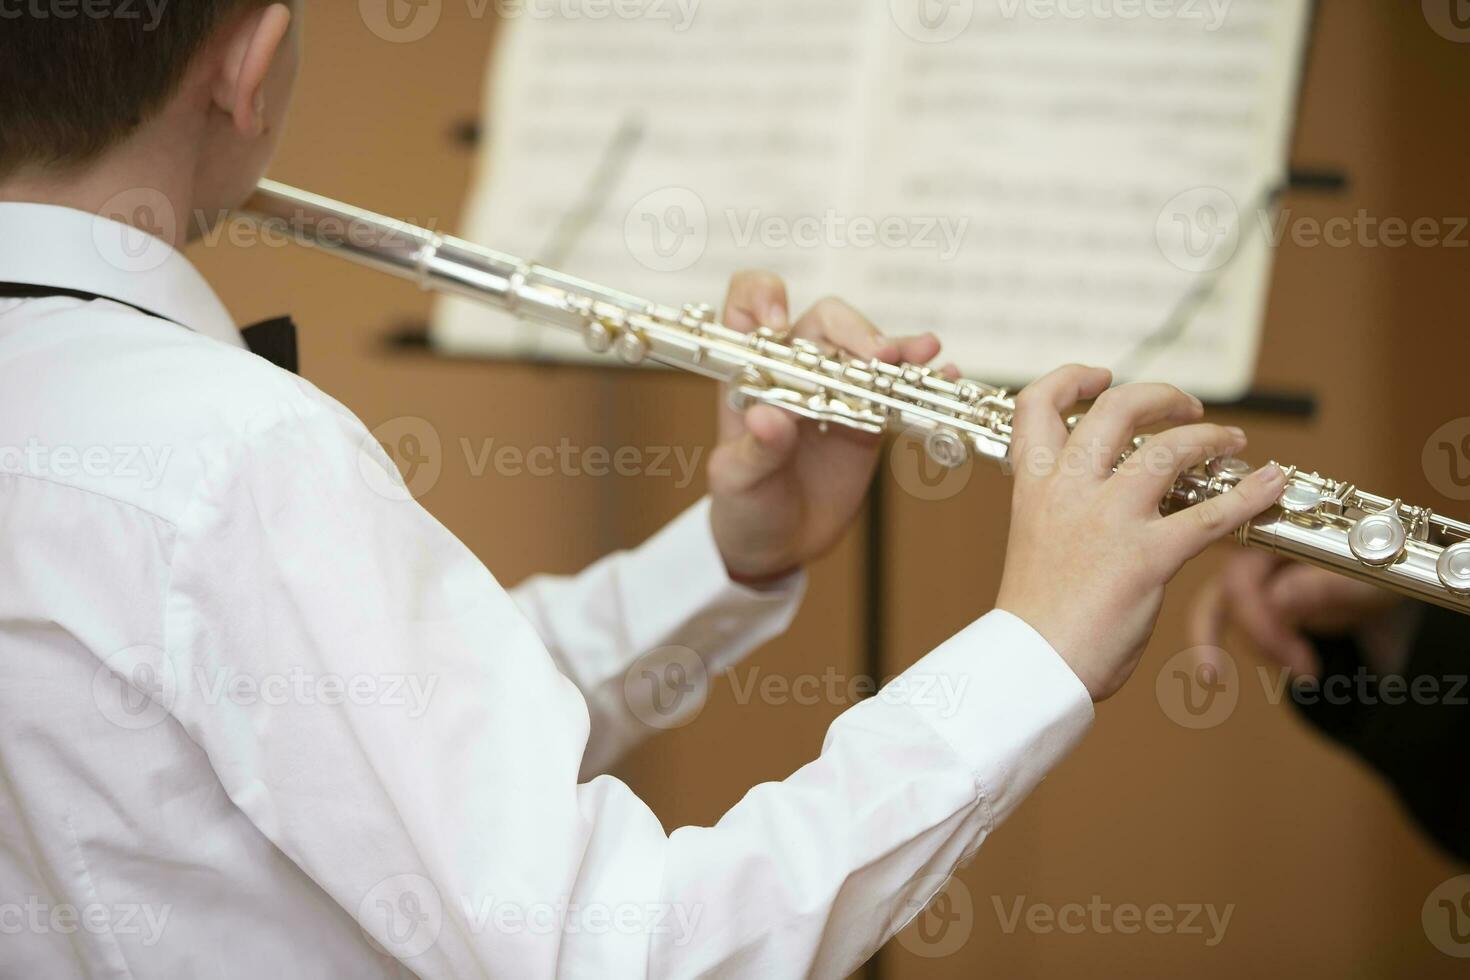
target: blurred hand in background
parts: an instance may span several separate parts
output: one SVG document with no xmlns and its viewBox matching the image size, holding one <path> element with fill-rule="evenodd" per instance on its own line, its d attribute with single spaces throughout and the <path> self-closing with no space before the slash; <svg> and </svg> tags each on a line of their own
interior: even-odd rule
<svg viewBox="0 0 1470 980">
<path fill-rule="evenodd" d="M 1323 669 L 1310 636 L 1333 636 L 1358 632 L 1384 619 L 1404 601 L 1385 590 L 1308 565 L 1290 561 L 1265 552 L 1241 551 L 1231 555 L 1221 573 L 1208 583 L 1195 600 L 1190 619 L 1191 642 L 1198 646 L 1219 648 L 1228 630 L 1238 628 L 1268 661 L 1289 671 L 1292 675 L 1318 677 Z M 1389 661 L 1369 664 L 1379 674 L 1394 673 L 1400 665 Z M 1390 655 L 1382 653 L 1374 659 L 1385 660 Z"/>
</svg>

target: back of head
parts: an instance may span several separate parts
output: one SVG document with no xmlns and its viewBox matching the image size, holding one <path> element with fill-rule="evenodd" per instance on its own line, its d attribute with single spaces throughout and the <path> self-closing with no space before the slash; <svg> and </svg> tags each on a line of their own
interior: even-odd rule
<svg viewBox="0 0 1470 980">
<path fill-rule="evenodd" d="M 265 6 L 268 0 L 166 0 L 161 4 L 78 4 L 63 16 L 61 4 L 26 4 L 9 13 L 0 13 L 0 178 L 24 169 L 68 170 L 84 166 L 126 138 L 170 99 L 197 53 L 222 23 L 238 13 Z"/>
</svg>

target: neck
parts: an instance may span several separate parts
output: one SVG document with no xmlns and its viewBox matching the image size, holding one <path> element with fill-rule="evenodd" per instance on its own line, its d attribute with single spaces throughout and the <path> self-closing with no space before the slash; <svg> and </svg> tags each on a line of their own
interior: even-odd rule
<svg viewBox="0 0 1470 980">
<path fill-rule="evenodd" d="M 195 182 L 191 162 L 163 149 L 167 142 L 147 139 L 148 133 L 142 131 L 101 157 L 72 172 L 38 167 L 30 168 L 0 179 L 0 202 L 33 203 L 65 207 L 100 215 L 132 225 L 179 248 L 189 238 L 195 195 Z"/>
</svg>

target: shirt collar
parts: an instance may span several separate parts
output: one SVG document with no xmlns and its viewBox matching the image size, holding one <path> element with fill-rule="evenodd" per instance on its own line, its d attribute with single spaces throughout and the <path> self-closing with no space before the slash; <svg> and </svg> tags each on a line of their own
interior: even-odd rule
<svg viewBox="0 0 1470 980">
<path fill-rule="evenodd" d="M 226 307 L 201 274 L 184 255 L 160 239 L 132 227 L 92 213 L 50 205 L 0 202 L 0 281 L 84 291 L 132 305 L 178 323 L 194 331 L 236 347 L 246 346 Z"/>
</svg>

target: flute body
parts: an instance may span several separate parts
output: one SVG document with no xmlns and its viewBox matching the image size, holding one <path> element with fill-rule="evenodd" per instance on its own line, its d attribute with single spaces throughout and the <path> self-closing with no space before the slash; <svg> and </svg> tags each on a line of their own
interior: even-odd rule
<svg viewBox="0 0 1470 980">
<path fill-rule="evenodd" d="M 970 380 L 950 380 L 925 368 L 832 356 L 814 344 L 761 330 L 747 335 L 719 324 L 709 306 L 668 307 L 584 281 L 460 239 L 446 236 L 267 180 L 246 207 L 251 220 L 283 228 L 298 241 L 418 283 L 423 289 L 455 294 L 504 309 L 524 319 L 578 332 L 592 350 L 617 356 L 631 364 L 649 361 L 704 375 L 729 385 L 735 405 L 769 404 L 827 427 L 835 425 L 872 434 L 906 431 L 921 435 L 927 453 L 941 466 L 957 467 L 978 456 L 1005 463 L 1010 450 L 1014 400 L 1008 390 Z M 1470 615 L 1470 525 L 1288 465 L 1289 480 L 1276 507 L 1239 530 L 1238 541 Z M 1252 468 L 1238 459 L 1217 459 L 1184 473 L 1160 506 L 1164 513 L 1177 511 L 1230 491 Z"/>
</svg>

